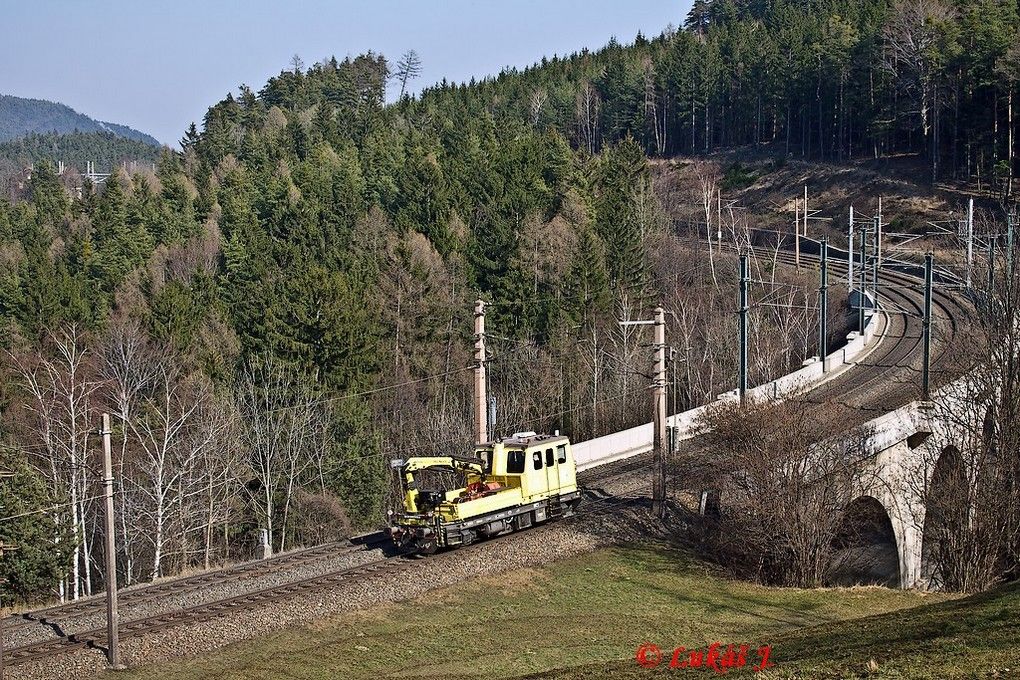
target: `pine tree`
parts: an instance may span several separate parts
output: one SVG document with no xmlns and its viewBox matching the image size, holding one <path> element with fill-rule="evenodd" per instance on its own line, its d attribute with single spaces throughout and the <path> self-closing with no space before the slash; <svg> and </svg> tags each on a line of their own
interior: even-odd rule
<svg viewBox="0 0 1020 680">
<path fill-rule="evenodd" d="M 594 206 L 594 229 L 606 246 L 606 267 L 614 287 L 628 290 L 633 294 L 643 292 L 646 277 L 641 227 L 638 217 L 637 199 L 647 180 L 644 154 L 634 139 L 629 137 L 604 151 L 600 159 Z"/>
<path fill-rule="evenodd" d="M 16 545 L 16 550 L 5 553 L 0 561 L 0 605 L 6 606 L 50 596 L 57 583 L 69 570 L 69 554 L 67 550 L 71 543 L 71 533 L 68 527 L 58 524 L 46 509 L 58 501 L 48 493 L 45 482 L 25 461 L 20 454 L 0 446 L 0 469 L 12 473 L 11 477 L 0 477 L 0 514 L 8 518 L 0 523 L 0 544 Z"/>
<path fill-rule="evenodd" d="M 153 243 L 146 226 L 156 221 L 153 203 L 154 196 L 148 188 L 140 189 L 129 197 L 124 188 L 125 179 L 116 169 L 106 182 L 98 203 L 94 221 L 94 237 L 96 256 L 93 262 L 93 276 L 99 280 L 103 288 L 110 294 L 129 271 L 143 262 L 152 251 Z"/>
</svg>

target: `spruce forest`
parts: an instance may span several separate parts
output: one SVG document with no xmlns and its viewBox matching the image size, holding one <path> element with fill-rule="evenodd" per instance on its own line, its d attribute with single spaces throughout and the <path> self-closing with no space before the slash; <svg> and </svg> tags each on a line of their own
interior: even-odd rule
<svg viewBox="0 0 1020 680">
<path fill-rule="evenodd" d="M 264 539 L 274 551 L 321 542 L 380 523 L 394 494 L 388 461 L 410 453 L 461 453 L 471 446 L 472 317 L 475 299 L 486 300 L 497 433 L 558 429 L 577 441 L 647 421 L 647 334 L 616 321 L 645 318 L 656 304 L 665 307 L 684 353 L 671 407 L 688 409 L 734 387 L 737 356 L 733 256 L 692 251 L 686 242 L 713 219 L 704 203 L 728 180 L 710 155 L 742 147 L 775 159 L 848 163 L 860 159 L 910 158 L 928 184 L 970 185 L 1001 205 L 1014 203 L 1020 20 L 1015 0 L 697 0 L 679 29 L 566 56 L 468 83 L 440 83 L 413 97 L 403 92 L 418 70 L 414 53 L 393 60 L 374 53 L 289 66 L 256 90 L 244 85 L 209 108 L 201 124 L 185 130 L 179 150 L 164 150 L 153 171 L 115 172 L 104 184 L 75 190 L 44 160 L 0 202 L 0 468 L 13 474 L 0 480 L 0 540 L 26 546 L 3 561 L 3 602 L 79 597 L 101 587 L 99 414 L 112 414 L 116 500 L 123 583 L 129 584 L 257 554 Z M 809 301 L 814 273 L 782 306 L 752 318 L 752 384 L 782 374 L 816 352 Z M 669 185 L 657 165 L 681 156 L 697 178 L 688 194 Z M 835 309 L 832 334 L 846 332 Z M 385 101 L 395 80 L 402 95 Z"/>
</svg>

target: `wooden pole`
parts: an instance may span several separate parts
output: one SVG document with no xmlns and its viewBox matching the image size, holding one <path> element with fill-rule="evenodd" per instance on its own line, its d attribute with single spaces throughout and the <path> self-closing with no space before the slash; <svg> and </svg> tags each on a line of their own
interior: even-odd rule
<svg viewBox="0 0 1020 680">
<path fill-rule="evenodd" d="M 121 667 L 119 655 L 119 622 L 117 573 L 115 543 L 115 526 L 113 493 L 114 481 L 112 469 L 112 456 L 110 415 L 103 413 L 102 418 L 103 464 L 105 507 L 105 535 L 106 581 L 108 629 L 108 641 L 107 656 L 110 667 L 117 669 Z"/>
<path fill-rule="evenodd" d="M 4 661 L 3 656 L 4 652 L 3 637 L 4 619 L 0 617 L 0 680 L 3 680 L 4 674 Z M 0 558 L 2 558 L 5 551 L 17 550 L 17 546 L 13 544 L 6 544 L 0 541 Z M 14 476 L 14 473 L 0 468 L 0 480 Z"/>
<path fill-rule="evenodd" d="M 800 226 L 799 203 L 799 199 L 795 199 L 795 260 L 798 271 L 800 267 Z"/>
<path fill-rule="evenodd" d="M 489 442 L 488 421 L 488 406 L 486 392 L 486 358 L 485 335 L 485 302 L 479 299 L 476 303 L 475 310 L 475 357 L 476 361 L 475 374 L 475 425 L 476 443 L 483 444 Z"/>
<path fill-rule="evenodd" d="M 655 376 L 653 387 L 654 415 L 654 436 L 653 465 L 654 469 L 653 492 L 653 512 L 661 518 L 665 516 L 665 454 L 667 445 L 666 436 L 666 377 L 664 308 L 656 307 L 654 314 Z"/>
<path fill-rule="evenodd" d="M 808 233 L 808 188 L 805 183 L 804 190 L 804 203 L 803 226 L 803 236 L 807 239 Z"/>
</svg>

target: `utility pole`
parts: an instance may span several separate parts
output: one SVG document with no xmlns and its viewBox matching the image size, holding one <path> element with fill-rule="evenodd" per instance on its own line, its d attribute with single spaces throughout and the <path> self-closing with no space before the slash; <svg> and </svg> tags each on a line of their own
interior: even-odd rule
<svg viewBox="0 0 1020 680">
<path fill-rule="evenodd" d="M 112 468 L 111 437 L 112 433 L 109 414 L 103 413 L 102 418 L 103 461 L 105 508 L 105 541 L 108 645 L 107 656 L 110 667 L 116 669 L 122 668 L 119 657 L 119 622 L 117 574 L 115 544 L 115 528 L 113 492 L 114 482 Z"/>
<path fill-rule="evenodd" d="M 3 647 L 3 635 L 4 619 L 0 617 L 0 680 L 3 680 L 4 674 Z M 13 551 L 17 549 L 17 545 L 0 542 L 0 559 L 4 556 L 5 552 Z M 0 480 L 14 476 L 13 472 L 6 470 L 0 469 Z"/>
<path fill-rule="evenodd" d="M 828 248 L 827 237 L 822 237 L 820 243 L 820 286 L 819 290 L 820 298 L 820 306 L 819 325 L 820 339 L 819 350 L 823 373 L 827 370 L 826 364 L 827 348 L 827 290 L 828 286 L 827 265 L 827 254 Z"/>
<path fill-rule="evenodd" d="M 739 255 L 740 277 L 739 300 L 739 313 L 740 353 L 738 388 L 740 403 L 744 403 L 748 380 L 748 313 L 749 309 L 748 298 L 748 286 L 749 282 L 748 269 L 748 254 L 744 252 Z"/>
<path fill-rule="evenodd" d="M 654 325 L 654 374 L 652 387 L 653 395 L 653 491 L 652 499 L 653 511 L 659 518 L 665 515 L 665 455 L 667 450 L 666 417 L 666 368 L 665 315 L 662 307 L 655 307 L 653 320 L 630 320 L 618 322 L 620 326 Z"/>
<path fill-rule="evenodd" d="M 974 201 L 971 196 L 968 203 L 967 224 L 967 258 L 966 285 L 968 289 L 972 288 L 973 252 L 973 215 Z"/>
<path fill-rule="evenodd" d="M 660 518 L 665 517 L 665 454 L 667 445 L 666 432 L 666 355 L 664 309 L 657 306 L 654 312 L 655 376 L 653 389 L 654 409 L 654 444 L 653 463 L 655 470 L 653 484 L 653 512 Z"/>
<path fill-rule="evenodd" d="M 804 190 L 804 200 L 803 223 L 803 235 L 806 239 L 808 235 L 808 216 L 809 212 L 808 207 L 808 187 L 805 183 Z"/>
<path fill-rule="evenodd" d="M 881 242 L 883 223 L 882 196 L 879 196 L 878 201 L 878 214 L 877 229 L 878 231 L 876 256 L 881 263 Z"/>
<path fill-rule="evenodd" d="M 923 322 L 923 356 L 922 379 L 922 399 L 926 401 L 930 400 L 930 378 L 929 374 L 930 368 L 931 319 L 933 272 L 933 254 L 929 251 L 925 256 L 924 291 Z"/>
<path fill-rule="evenodd" d="M 475 307 L 475 358 L 476 362 L 475 373 L 475 431 L 477 444 L 485 444 L 489 442 L 488 421 L 488 409 L 486 393 L 486 358 L 485 335 L 485 304 L 483 300 L 477 299 Z"/>
<path fill-rule="evenodd" d="M 860 233 L 860 263 L 859 261 L 860 276 L 858 294 L 859 320 L 858 329 L 859 333 L 863 335 L 865 330 L 865 314 L 866 292 L 866 247 L 867 243 L 866 236 L 866 229 L 862 229 Z"/>
<path fill-rule="evenodd" d="M 800 270 L 800 226 L 799 203 L 799 199 L 795 199 L 795 260 L 797 269 Z"/>
<path fill-rule="evenodd" d="M 878 262 L 879 240 L 880 218 L 876 216 L 874 226 L 873 236 L 872 261 L 872 289 L 874 296 L 877 302 L 878 290 L 878 286 L 879 266 Z"/>
<path fill-rule="evenodd" d="M 854 284 L 854 209 L 851 204 L 849 211 L 848 261 L 848 290 L 852 292 Z"/>
</svg>

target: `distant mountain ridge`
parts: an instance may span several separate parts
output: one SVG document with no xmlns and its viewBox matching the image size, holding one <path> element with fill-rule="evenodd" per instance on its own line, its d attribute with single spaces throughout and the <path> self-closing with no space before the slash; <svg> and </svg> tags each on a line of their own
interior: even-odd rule
<svg viewBox="0 0 1020 680">
<path fill-rule="evenodd" d="M 34 133 L 44 134 L 49 133 L 65 134 L 75 132 L 89 133 L 96 132 L 112 133 L 117 136 L 138 141 L 157 147 L 162 145 L 154 137 L 124 125 L 95 120 L 63 104 L 45 100 L 25 98 L 0 94 L 0 142 L 17 138 Z"/>
</svg>

